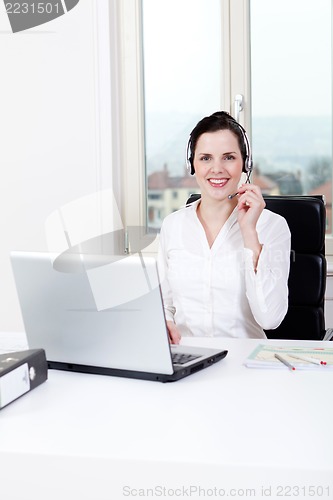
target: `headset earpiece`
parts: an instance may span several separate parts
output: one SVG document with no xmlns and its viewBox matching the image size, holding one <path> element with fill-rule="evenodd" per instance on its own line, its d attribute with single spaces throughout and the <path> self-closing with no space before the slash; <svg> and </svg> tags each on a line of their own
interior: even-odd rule
<svg viewBox="0 0 333 500">
<path fill-rule="evenodd" d="M 252 159 L 247 156 L 244 162 L 243 171 L 245 173 L 250 173 L 252 172 L 253 164 Z"/>
<path fill-rule="evenodd" d="M 193 175 L 195 174 L 193 158 L 191 151 L 191 135 L 187 144 L 186 153 L 186 157 L 187 169 L 191 175 Z"/>
<path fill-rule="evenodd" d="M 237 122 L 233 117 L 231 117 L 237 125 L 242 134 L 246 152 L 246 156 L 244 162 L 243 168 L 243 172 L 247 174 L 247 182 L 250 182 L 250 176 L 252 172 L 253 166 L 253 161 L 252 156 L 251 149 L 248 137 L 246 132 L 242 125 Z"/>
<path fill-rule="evenodd" d="M 190 164 L 190 174 L 193 175 L 195 174 L 195 170 L 194 168 L 192 155 L 189 160 Z"/>
</svg>

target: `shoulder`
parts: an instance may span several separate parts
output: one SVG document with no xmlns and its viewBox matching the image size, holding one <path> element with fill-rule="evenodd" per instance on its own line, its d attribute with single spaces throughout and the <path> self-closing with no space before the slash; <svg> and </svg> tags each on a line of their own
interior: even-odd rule
<svg viewBox="0 0 333 500">
<path fill-rule="evenodd" d="M 260 217 L 260 219 L 264 222 L 278 222 L 285 221 L 284 217 L 266 208 L 265 208 L 262 213 Z"/>
<path fill-rule="evenodd" d="M 184 221 L 187 221 L 193 217 L 193 214 L 196 214 L 196 210 L 198 202 L 195 202 L 190 205 L 186 207 L 181 208 L 178 210 L 166 216 L 163 221 L 162 225 L 162 229 L 165 230 L 165 229 L 173 227 L 180 224 Z"/>
</svg>

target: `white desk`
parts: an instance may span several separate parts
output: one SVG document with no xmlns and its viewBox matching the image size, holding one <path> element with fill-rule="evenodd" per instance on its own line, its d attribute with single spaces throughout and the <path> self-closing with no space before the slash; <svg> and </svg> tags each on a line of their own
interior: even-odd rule
<svg viewBox="0 0 333 500">
<path fill-rule="evenodd" d="M 228 357 L 217 364 L 178 382 L 169 384 L 49 370 L 48 381 L 2 410 L 0 414 L 0 486 L 3 500 L 59 500 L 115 500 L 127 498 L 219 498 L 226 497 L 322 499 L 333 498 L 333 372 L 248 369 L 241 364 L 259 341 L 253 340 L 194 339 L 186 341 L 193 344 L 222 346 L 229 349 Z"/>
</svg>

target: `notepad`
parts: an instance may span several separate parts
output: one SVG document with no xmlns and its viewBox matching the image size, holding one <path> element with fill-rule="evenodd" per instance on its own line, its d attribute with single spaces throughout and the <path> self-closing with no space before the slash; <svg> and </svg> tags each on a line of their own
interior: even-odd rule
<svg viewBox="0 0 333 500">
<path fill-rule="evenodd" d="M 284 359 L 296 369 L 308 370 L 333 371 L 333 348 L 318 348 L 296 347 L 282 347 L 270 345 L 259 344 L 244 362 L 244 365 L 250 368 L 266 368 L 287 369 L 289 368 L 274 356 L 277 354 Z"/>
</svg>

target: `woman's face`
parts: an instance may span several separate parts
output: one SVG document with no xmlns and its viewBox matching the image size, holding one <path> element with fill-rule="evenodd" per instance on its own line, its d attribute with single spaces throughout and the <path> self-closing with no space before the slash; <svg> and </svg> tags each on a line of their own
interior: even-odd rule
<svg viewBox="0 0 333 500">
<path fill-rule="evenodd" d="M 209 197 L 219 200 L 227 198 L 228 195 L 236 193 L 238 188 L 243 166 L 243 161 L 237 137 L 234 133 L 227 129 L 211 132 L 203 133 L 197 141 L 194 154 L 194 167 L 197 181 L 200 188 L 202 197 Z"/>
</svg>

